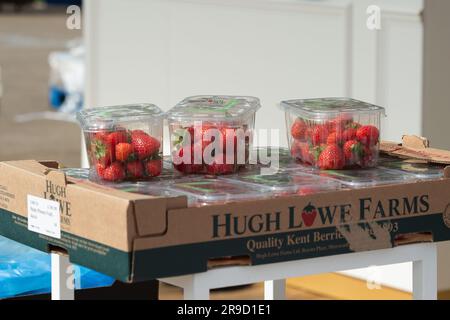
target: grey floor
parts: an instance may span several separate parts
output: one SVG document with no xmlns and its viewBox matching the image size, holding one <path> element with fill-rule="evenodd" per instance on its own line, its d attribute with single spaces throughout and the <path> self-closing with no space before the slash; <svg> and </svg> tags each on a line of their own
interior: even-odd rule
<svg viewBox="0 0 450 320">
<path fill-rule="evenodd" d="M 19 124 L 14 121 L 14 117 L 19 114 L 49 110 L 47 96 L 49 76 L 48 55 L 51 51 L 64 49 L 65 42 L 81 36 L 81 32 L 67 29 L 65 25 L 67 17 L 63 14 L 51 13 L 49 14 L 23 14 L 19 15 L 7 14 L 0 14 L 0 65 L 2 70 L 3 92 L 0 108 L 0 161 L 9 160 L 31 159 L 46 160 L 57 160 L 67 166 L 80 166 L 80 130 L 77 125 L 69 123 L 45 120 L 34 121 L 29 123 Z"/>
</svg>

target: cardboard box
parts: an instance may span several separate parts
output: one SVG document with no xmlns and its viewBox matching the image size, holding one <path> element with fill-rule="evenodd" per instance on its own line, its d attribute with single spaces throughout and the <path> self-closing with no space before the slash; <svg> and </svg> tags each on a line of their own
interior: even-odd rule
<svg viewBox="0 0 450 320">
<path fill-rule="evenodd" d="M 187 207 L 185 197 L 167 198 L 157 198 L 118 191 L 88 182 L 68 178 L 61 172 L 56 169 L 60 166 L 55 162 L 17 161 L 0 163 L 0 234 L 11 239 L 45 252 L 56 251 L 63 251 L 68 253 L 72 262 L 94 269 L 126 282 L 132 282 L 134 272 L 133 257 L 135 241 L 139 238 L 165 235 L 167 224 L 167 212 L 172 209 Z M 60 205 L 60 218 L 61 238 L 59 239 L 34 232 L 28 231 L 28 195 L 58 201 Z"/>
<path fill-rule="evenodd" d="M 126 282 L 132 282 L 206 271 L 210 267 L 233 264 L 250 264 L 254 265 L 379 249 L 420 242 L 434 242 L 450 240 L 450 171 L 445 169 L 445 178 L 437 180 L 324 193 L 307 196 L 295 196 L 209 206 L 198 208 L 188 208 L 185 197 L 171 198 L 155 198 L 108 189 L 91 183 L 66 178 L 61 172 L 54 170 L 58 165 L 52 162 L 14 161 L 0 163 L 0 234 L 43 251 L 49 251 L 56 248 L 67 251 L 72 262 L 91 268 Z M 27 227 L 28 220 L 27 195 L 58 200 L 61 205 L 61 240 L 30 231 Z M 316 211 L 313 225 L 306 227 L 302 219 L 303 210 Z"/>
</svg>

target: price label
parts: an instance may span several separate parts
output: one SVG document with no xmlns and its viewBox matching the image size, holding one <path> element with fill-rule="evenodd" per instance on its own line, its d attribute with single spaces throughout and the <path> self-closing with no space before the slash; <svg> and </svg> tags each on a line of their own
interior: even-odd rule
<svg viewBox="0 0 450 320">
<path fill-rule="evenodd" d="M 61 239 L 60 214 L 60 206 L 58 202 L 37 197 L 36 196 L 28 195 L 27 199 L 28 205 L 28 230 L 45 235 L 55 238 Z"/>
</svg>

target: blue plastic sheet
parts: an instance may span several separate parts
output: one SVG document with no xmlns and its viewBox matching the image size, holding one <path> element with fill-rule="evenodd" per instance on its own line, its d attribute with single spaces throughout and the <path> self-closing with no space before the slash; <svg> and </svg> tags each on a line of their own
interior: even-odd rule
<svg viewBox="0 0 450 320">
<path fill-rule="evenodd" d="M 0 299 L 23 295 L 42 293 L 49 293 L 51 286 L 51 264 L 50 255 L 20 244 L 11 240 L 0 236 Z M 114 282 L 113 278 L 83 267 L 75 266 L 75 288 L 81 289 L 109 286 Z"/>
</svg>

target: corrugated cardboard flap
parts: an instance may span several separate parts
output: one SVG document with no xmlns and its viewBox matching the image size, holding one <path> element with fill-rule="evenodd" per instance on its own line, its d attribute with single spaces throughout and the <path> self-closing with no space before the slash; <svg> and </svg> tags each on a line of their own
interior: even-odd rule
<svg viewBox="0 0 450 320">
<path fill-rule="evenodd" d="M 147 198 L 137 199 L 133 201 L 137 230 L 139 236 L 144 237 L 162 235 L 166 233 L 167 229 L 167 213 L 169 209 L 183 208 L 187 208 L 187 201 L 186 197 L 164 198 L 155 198 L 145 197 Z"/>
<path fill-rule="evenodd" d="M 450 151 L 433 148 L 428 147 L 430 144 L 427 138 L 417 136 L 409 135 L 404 135 L 402 138 L 402 143 L 400 144 L 394 142 L 386 141 L 382 141 L 380 147 L 381 152 L 392 156 L 396 156 L 401 158 L 414 159 L 426 161 L 431 163 L 444 164 L 450 164 Z"/>
</svg>

